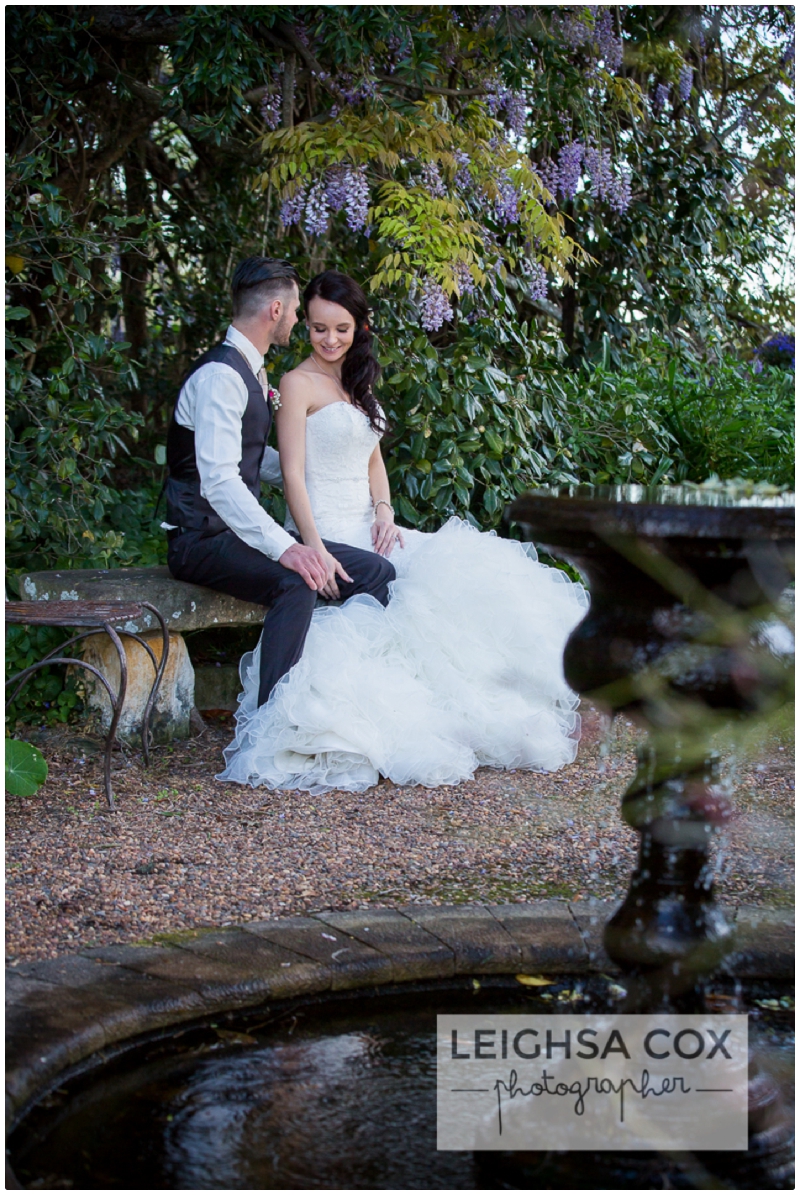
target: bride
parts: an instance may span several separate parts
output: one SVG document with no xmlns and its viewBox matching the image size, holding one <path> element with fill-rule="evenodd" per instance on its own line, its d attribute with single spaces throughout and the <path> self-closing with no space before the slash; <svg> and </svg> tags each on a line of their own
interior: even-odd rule
<svg viewBox="0 0 800 1195">
<path fill-rule="evenodd" d="M 337 562 L 325 551 L 323 538 L 390 555 L 397 574 L 387 609 L 365 594 L 340 606 L 317 606 L 301 659 L 258 708 L 259 646 L 241 660 L 242 685 L 234 742 L 225 750 L 226 768 L 219 778 L 277 789 L 302 789 L 317 794 L 336 789 L 363 791 L 387 776 L 396 784 L 451 785 L 469 778 L 478 766 L 554 770 L 575 759 L 580 732 L 576 698 L 564 681 L 561 659 L 567 636 L 586 611 L 586 593 L 561 571 L 539 564 L 531 547 L 481 532 L 455 517 L 433 535 L 397 527 L 380 442 L 386 419 L 371 390 L 380 370 L 372 351 L 367 301 L 360 287 L 346 275 L 330 270 L 314 278 L 303 293 L 312 354 L 281 380 L 277 432 L 288 512 L 285 526 L 327 558 L 329 580 L 321 596 L 336 599 Z"/>
</svg>

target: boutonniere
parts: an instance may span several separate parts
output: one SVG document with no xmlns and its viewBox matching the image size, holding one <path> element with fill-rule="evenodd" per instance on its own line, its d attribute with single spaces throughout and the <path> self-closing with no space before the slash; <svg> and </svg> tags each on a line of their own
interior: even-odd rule
<svg viewBox="0 0 800 1195">
<path fill-rule="evenodd" d="M 281 406 L 281 401 L 279 391 L 268 385 L 267 390 L 269 399 L 272 405 L 273 411 L 277 411 Z"/>
</svg>

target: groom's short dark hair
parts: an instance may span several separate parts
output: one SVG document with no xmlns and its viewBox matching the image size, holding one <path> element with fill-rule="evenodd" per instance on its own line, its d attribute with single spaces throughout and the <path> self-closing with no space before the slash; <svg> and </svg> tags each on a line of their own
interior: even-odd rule
<svg viewBox="0 0 800 1195">
<path fill-rule="evenodd" d="M 237 267 L 232 280 L 232 304 L 234 317 L 255 315 L 265 305 L 277 298 L 285 299 L 294 286 L 299 287 L 299 276 L 297 270 L 290 262 L 264 257 L 257 256 L 245 259 Z"/>
</svg>

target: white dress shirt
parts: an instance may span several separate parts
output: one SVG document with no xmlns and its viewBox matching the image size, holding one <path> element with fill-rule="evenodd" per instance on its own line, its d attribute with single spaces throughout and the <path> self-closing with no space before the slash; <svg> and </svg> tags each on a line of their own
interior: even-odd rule
<svg viewBox="0 0 800 1195">
<path fill-rule="evenodd" d="M 241 422 L 249 399 L 247 387 L 237 371 L 225 363 L 209 362 L 198 369 L 181 388 L 174 417 L 180 425 L 194 430 L 196 459 L 200 482 L 200 492 L 226 524 L 247 544 L 275 561 L 297 541 L 269 516 L 243 482 L 239 470 L 242 454 Z M 263 367 L 263 357 L 249 339 L 229 325 L 224 342 L 239 350 L 256 376 Z M 267 446 L 260 471 L 261 479 L 282 486 L 278 453 Z"/>
</svg>

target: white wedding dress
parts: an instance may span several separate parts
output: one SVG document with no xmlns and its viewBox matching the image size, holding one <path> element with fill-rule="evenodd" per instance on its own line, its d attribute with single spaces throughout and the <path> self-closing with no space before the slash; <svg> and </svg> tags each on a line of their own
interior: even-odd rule
<svg viewBox="0 0 800 1195">
<path fill-rule="evenodd" d="M 578 699 L 563 680 L 562 653 L 568 635 L 587 610 L 587 594 L 561 571 L 539 564 L 532 549 L 452 519 L 433 535 L 404 529 L 405 547 L 390 554 L 397 573 L 387 609 L 370 596 L 356 596 L 340 606 L 317 605 L 301 659 L 277 685 L 266 704 L 257 708 L 260 645 L 241 660 L 242 685 L 234 742 L 225 751 L 226 767 L 219 779 L 279 789 L 301 789 L 317 794 L 336 789 L 364 791 L 385 776 L 397 784 L 452 785 L 469 778 L 478 766 L 554 770 L 575 759 L 580 732 Z M 346 402 L 335 402 L 309 416 L 306 423 L 306 483 L 317 528 L 322 538 L 371 550 L 372 512 L 367 463 L 379 439 L 363 413 Z"/>
</svg>

